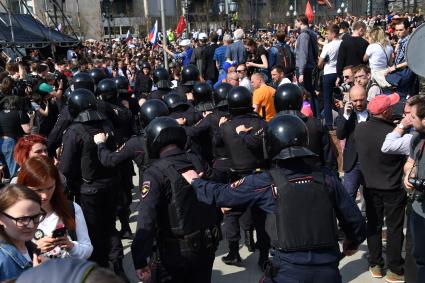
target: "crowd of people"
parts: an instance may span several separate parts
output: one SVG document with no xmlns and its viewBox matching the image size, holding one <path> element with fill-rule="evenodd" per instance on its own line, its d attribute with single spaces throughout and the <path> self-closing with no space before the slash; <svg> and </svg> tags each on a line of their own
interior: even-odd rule
<svg viewBox="0 0 425 283">
<path fill-rule="evenodd" d="M 247 30 L 196 32 L 189 38 L 168 37 L 164 46 L 152 46 L 148 39 L 128 39 L 114 42 L 88 41 L 67 51 L 62 58 L 47 58 L 37 49 L 29 51 L 27 56 L 1 63 L 0 82 L 0 152 L 2 187 L 0 191 L 0 281 L 11 282 L 96 282 L 130 282 L 123 266 L 124 253 L 121 239 L 132 239 L 131 253 L 137 277 L 144 282 L 211 282 L 212 268 L 218 243 L 223 239 L 228 245 L 228 254 L 220 258 L 227 265 L 239 265 L 242 260 L 239 253 L 241 238 L 252 254 L 258 250 L 258 266 L 264 273 L 263 282 L 341 282 L 338 264 L 342 257 L 354 255 L 363 241 L 367 240 L 370 276 L 392 282 L 425 282 L 425 212 L 424 208 L 425 176 L 423 152 L 425 141 L 425 96 L 420 94 L 420 78 L 409 69 L 405 58 L 411 33 L 423 22 L 423 16 L 393 13 L 387 16 L 335 18 L 313 26 L 305 15 L 297 16 L 294 25 L 269 25 L 266 31 Z M 132 233 L 129 223 L 135 163 L 138 169 L 140 201 L 136 233 Z M 401 256 L 404 241 L 406 245 L 406 257 Z M 165 67 L 163 56 L 168 56 L 169 65 Z M 116 227 L 117 217 L 121 224 L 120 232 Z M 406 221 L 408 230 L 405 236 L 403 228 Z"/>
</svg>

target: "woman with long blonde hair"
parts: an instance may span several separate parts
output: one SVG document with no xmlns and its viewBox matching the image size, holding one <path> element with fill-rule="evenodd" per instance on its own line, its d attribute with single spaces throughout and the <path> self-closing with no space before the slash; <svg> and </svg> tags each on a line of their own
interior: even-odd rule
<svg viewBox="0 0 425 283">
<path fill-rule="evenodd" d="M 365 62 L 369 62 L 369 65 L 371 69 L 372 78 L 382 87 L 389 87 L 390 85 L 385 81 L 384 72 L 392 63 L 393 59 L 393 49 L 391 45 L 388 40 L 384 30 L 380 27 L 375 27 L 368 32 L 367 38 L 370 44 L 367 48 L 363 59 Z"/>
</svg>

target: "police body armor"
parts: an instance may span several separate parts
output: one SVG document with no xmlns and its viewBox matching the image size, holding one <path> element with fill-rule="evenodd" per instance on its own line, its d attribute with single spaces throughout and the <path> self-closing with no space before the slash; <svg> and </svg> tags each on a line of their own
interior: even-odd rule
<svg viewBox="0 0 425 283">
<path fill-rule="evenodd" d="M 109 134 L 109 137 L 107 141 L 107 145 L 109 149 L 114 150 L 116 149 L 115 143 L 113 135 L 112 127 L 108 126 L 104 121 L 98 121 L 102 123 L 102 128 L 94 131 L 94 128 L 90 129 L 83 123 L 73 123 L 70 128 L 74 129 L 78 136 L 82 140 L 81 157 L 80 166 L 82 179 L 85 183 L 90 184 L 97 180 L 107 179 L 111 179 L 116 173 L 114 169 L 105 167 L 101 164 L 98 158 L 97 151 L 97 146 L 94 142 L 93 137 L 95 133 L 105 132 Z"/>
<path fill-rule="evenodd" d="M 159 225 L 161 229 L 166 229 L 158 232 L 165 238 L 173 238 L 182 239 L 189 235 L 214 227 L 216 223 L 216 209 L 212 206 L 199 201 L 193 187 L 185 181 L 179 172 L 175 168 L 172 162 L 166 159 L 158 159 L 151 164 L 155 167 L 170 181 L 170 189 L 164 192 L 167 202 L 167 212 L 164 212 L 162 221 L 164 225 Z M 187 153 L 187 157 L 192 163 L 196 170 L 203 170 L 200 161 L 196 155 Z M 168 227 L 163 226 L 170 226 L 167 232 Z"/>
<path fill-rule="evenodd" d="M 274 247 L 286 252 L 303 251 L 338 248 L 337 231 L 336 219 L 331 198 L 328 190 L 325 185 L 323 172 L 316 170 L 309 176 L 288 181 L 281 169 L 277 168 L 269 171 L 269 173 L 277 187 L 273 188 L 277 209 L 275 213 L 267 215 L 266 228 Z"/>
<path fill-rule="evenodd" d="M 223 140 L 227 151 L 231 159 L 232 163 L 232 170 L 243 173 L 249 173 L 245 171 L 253 170 L 263 167 L 263 154 L 259 152 L 254 152 L 248 148 L 241 138 L 236 132 L 236 127 L 240 125 L 236 117 L 222 125 L 223 131 Z M 253 119 L 252 119 L 250 124 L 245 126 L 252 127 L 252 132 L 254 133 L 262 129 L 261 118 L 255 113 L 250 114 L 245 114 L 244 117 L 251 115 Z"/>
</svg>

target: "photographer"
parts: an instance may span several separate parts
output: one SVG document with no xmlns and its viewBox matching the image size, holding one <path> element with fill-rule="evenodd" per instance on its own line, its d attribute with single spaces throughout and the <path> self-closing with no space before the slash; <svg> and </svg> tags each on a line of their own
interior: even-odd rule
<svg viewBox="0 0 425 283">
<path fill-rule="evenodd" d="M 413 135 L 411 144 L 409 157 L 404 167 L 404 171 L 405 175 L 404 180 L 404 184 L 407 189 L 413 191 L 414 199 L 412 206 L 412 210 L 410 218 L 410 225 L 414 246 L 413 254 L 416 260 L 417 274 L 417 282 L 425 282 L 425 243 L 423 240 L 425 237 L 425 194 L 424 196 L 425 188 L 425 159 L 423 153 L 425 145 L 425 95 L 417 95 L 410 100 L 411 112 L 411 121 L 414 128 L 417 132 Z"/>
</svg>

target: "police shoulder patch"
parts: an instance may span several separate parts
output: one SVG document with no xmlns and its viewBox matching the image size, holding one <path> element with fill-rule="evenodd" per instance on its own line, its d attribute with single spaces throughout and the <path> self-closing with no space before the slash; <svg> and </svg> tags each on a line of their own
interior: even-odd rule
<svg viewBox="0 0 425 283">
<path fill-rule="evenodd" d="M 231 186 L 232 189 L 236 189 L 238 187 L 243 183 L 245 178 L 241 178 L 243 179 L 240 179 L 232 183 Z"/>
<path fill-rule="evenodd" d="M 141 190 L 141 196 L 143 200 L 148 194 L 150 190 L 150 181 L 144 181 L 140 190 Z"/>
</svg>

